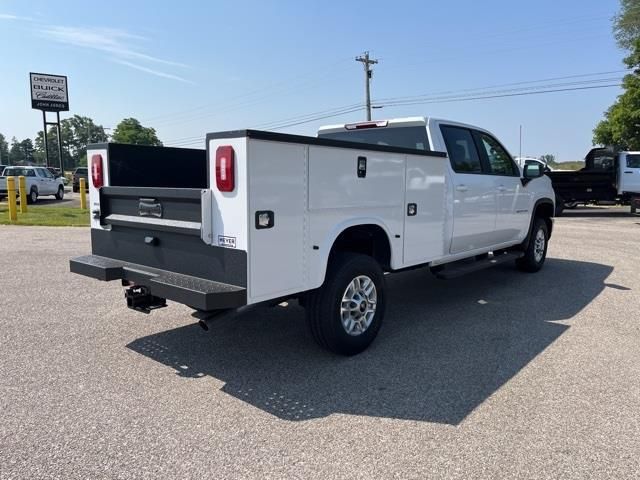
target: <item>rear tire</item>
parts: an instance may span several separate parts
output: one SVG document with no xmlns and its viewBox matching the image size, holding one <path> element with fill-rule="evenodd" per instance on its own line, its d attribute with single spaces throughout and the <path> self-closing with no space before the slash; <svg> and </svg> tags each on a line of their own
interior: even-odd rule
<svg viewBox="0 0 640 480">
<path fill-rule="evenodd" d="M 328 267 L 325 282 L 321 287 L 308 294 L 306 305 L 307 321 L 314 340 L 322 347 L 337 354 L 351 356 L 362 352 L 373 342 L 382 324 L 385 312 L 384 274 L 377 261 L 371 257 L 360 254 L 344 253 L 336 255 Z"/>
<path fill-rule="evenodd" d="M 556 196 L 555 201 L 555 212 L 554 216 L 557 217 L 561 216 L 563 212 L 565 207 L 565 203 L 562 197 Z"/>
<path fill-rule="evenodd" d="M 30 204 L 34 204 L 37 202 L 38 198 L 38 192 L 36 188 L 32 188 L 27 198 L 27 203 Z"/>
<path fill-rule="evenodd" d="M 547 224 L 544 219 L 537 217 L 534 221 L 533 227 L 527 247 L 524 251 L 524 256 L 516 260 L 516 267 L 522 271 L 533 273 L 539 271 L 545 263 L 548 245 L 549 234 Z"/>
<path fill-rule="evenodd" d="M 55 194 L 55 198 L 58 200 L 63 200 L 64 196 L 64 187 L 60 186 L 57 193 Z"/>
</svg>

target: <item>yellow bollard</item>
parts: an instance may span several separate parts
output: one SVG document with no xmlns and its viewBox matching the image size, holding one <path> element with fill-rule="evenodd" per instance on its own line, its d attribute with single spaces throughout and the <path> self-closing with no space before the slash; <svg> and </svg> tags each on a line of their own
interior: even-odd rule
<svg viewBox="0 0 640 480">
<path fill-rule="evenodd" d="M 22 175 L 18 177 L 19 188 L 20 206 L 20 213 L 27 213 L 27 203 L 26 182 L 26 178 Z"/>
<path fill-rule="evenodd" d="M 86 191 L 86 181 L 84 178 L 80 178 L 79 180 L 80 200 L 81 204 L 80 208 L 83 210 L 87 210 Z"/>
<path fill-rule="evenodd" d="M 17 207 L 16 202 L 15 179 L 12 175 L 6 178 L 7 191 L 9 210 L 10 222 L 17 222 Z"/>
</svg>

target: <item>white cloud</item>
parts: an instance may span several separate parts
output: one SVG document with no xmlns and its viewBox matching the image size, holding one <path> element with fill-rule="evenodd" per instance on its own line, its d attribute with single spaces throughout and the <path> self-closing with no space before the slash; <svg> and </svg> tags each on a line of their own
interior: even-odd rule
<svg viewBox="0 0 640 480">
<path fill-rule="evenodd" d="M 119 64 L 153 75 L 178 81 L 185 83 L 191 84 L 195 84 L 195 82 L 189 80 L 179 76 L 149 68 L 141 65 L 132 63 L 128 61 L 113 58 L 112 61 Z"/>
<path fill-rule="evenodd" d="M 31 21 L 34 20 L 30 17 L 19 16 L 11 14 L 6 14 L 0 13 L 0 20 L 10 20 L 27 21 Z"/>
<path fill-rule="evenodd" d="M 65 44 L 99 51 L 111 54 L 120 59 L 135 60 L 185 68 L 185 64 L 156 57 L 145 53 L 135 46 L 136 42 L 149 40 L 147 38 L 118 29 L 106 28 L 93 28 L 60 26 L 50 25 L 41 29 L 41 34 L 52 40 Z"/>
<path fill-rule="evenodd" d="M 95 51 L 107 55 L 110 60 L 127 67 L 156 76 L 186 83 L 193 84 L 195 83 L 181 76 L 157 70 L 147 65 L 161 65 L 170 67 L 189 68 L 186 64 L 154 56 L 146 53 L 140 44 L 150 42 L 151 39 L 119 29 L 113 28 L 97 27 L 93 28 L 43 24 L 31 18 L 4 13 L 0 13 L 0 20 L 33 22 L 32 29 L 35 34 L 57 42 L 63 44 Z"/>
</svg>

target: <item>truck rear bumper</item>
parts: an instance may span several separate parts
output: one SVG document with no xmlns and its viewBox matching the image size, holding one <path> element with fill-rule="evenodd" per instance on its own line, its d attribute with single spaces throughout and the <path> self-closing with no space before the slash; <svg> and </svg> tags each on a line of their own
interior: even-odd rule
<svg viewBox="0 0 640 480">
<path fill-rule="evenodd" d="M 246 289 L 242 287 L 158 269 L 101 256 L 95 255 L 87 255 L 70 259 L 70 271 L 82 275 L 104 281 L 123 279 L 148 288 L 152 295 L 185 304 L 195 309 L 207 311 L 221 309 L 237 308 L 247 304 Z"/>
</svg>

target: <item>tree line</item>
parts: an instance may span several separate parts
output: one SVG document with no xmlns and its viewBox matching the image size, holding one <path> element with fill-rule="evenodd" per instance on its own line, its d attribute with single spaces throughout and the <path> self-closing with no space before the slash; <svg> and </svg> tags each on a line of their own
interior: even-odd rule
<svg viewBox="0 0 640 480">
<path fill-rule="evenodd" d="M 70 118 L 61 120 L 62 154 L 65 171 L 87 165 L 86 148 L 88 144 L 110 141 L 122 143 L 158 146 L 162 146 L 154 128 L 143 126 L 136 118 L 124 118 L 116 127 L 111 135 L 107 134 L 105 127 L 96 124 L 90 117 L 75 115 Z M 10 141 L 0 132 L 0 164 L 19 165 L 38 164 L 45 165 L 45 146 L 44 131 L 40 130 L 34 139 L 28 138 L 19 141 L 14 135 Z M 59 166 L 58 138 L 55 126 L 50 126 L 47 131 L 47 147 L 50 166 Z"/>
<path fill-rule="evenodd" d="M 624 150 L 640 150 L 640 0 L 621 0 L 621 9 L 619 14 L 615 16 L 613 23 L 614 35 L 619 47 L 627 51 L 629 55 L 622 60 L 630 72 L 624 77 L 622 85 L 624 91 L 604 114 L 604 119 L 598 123 L 593 132 L 593 145 L 599 145 L 612 146 Z"/>
</svg>

